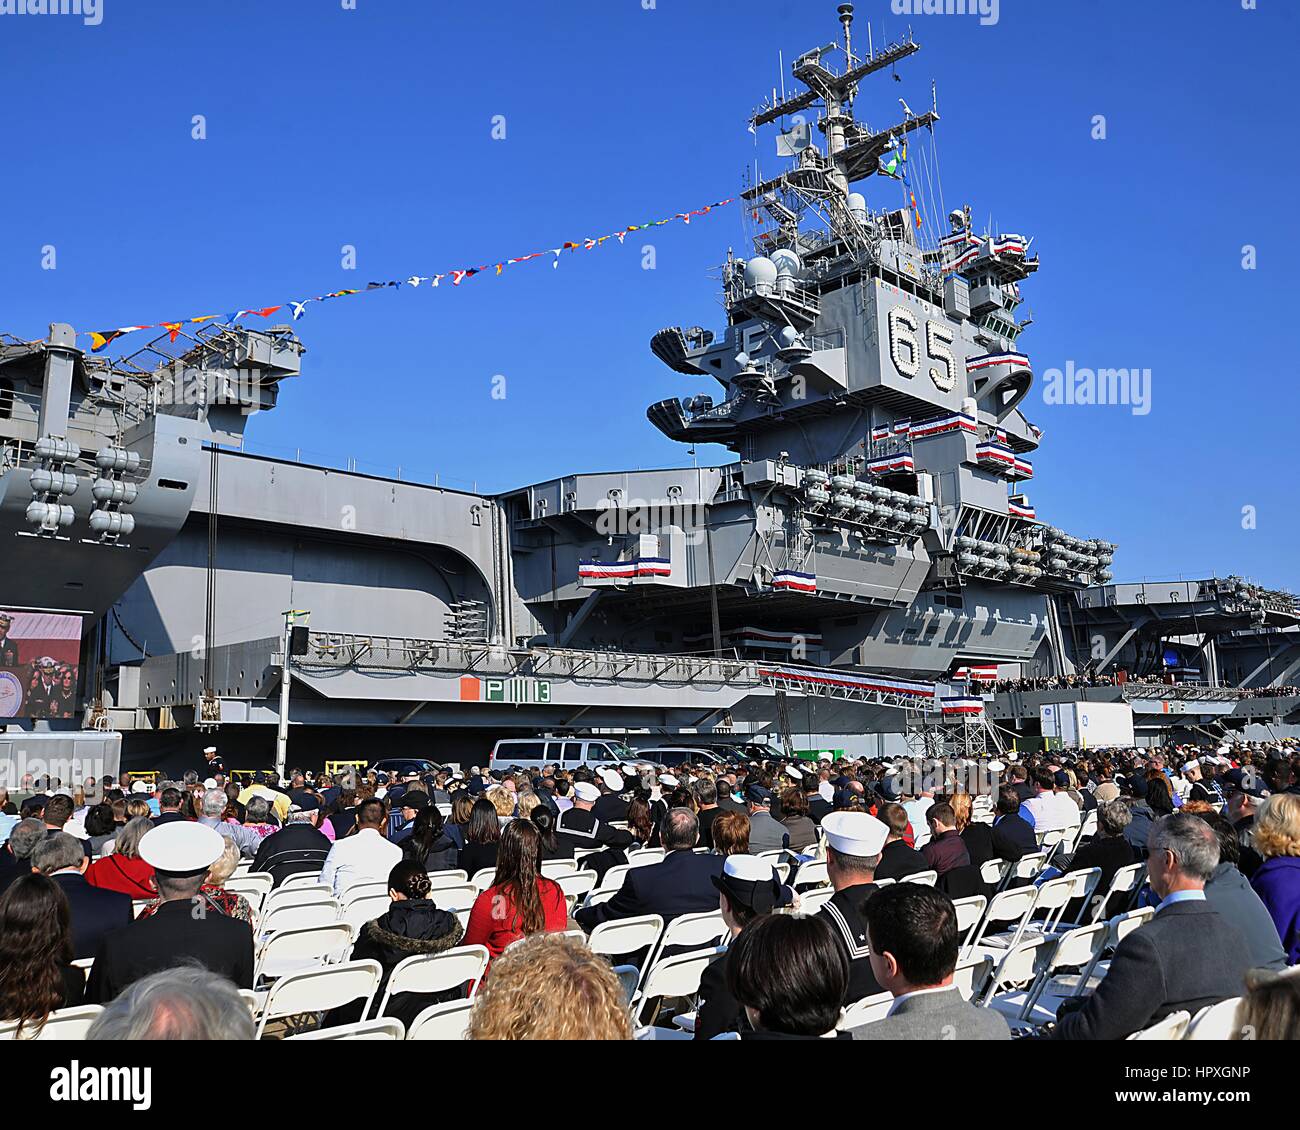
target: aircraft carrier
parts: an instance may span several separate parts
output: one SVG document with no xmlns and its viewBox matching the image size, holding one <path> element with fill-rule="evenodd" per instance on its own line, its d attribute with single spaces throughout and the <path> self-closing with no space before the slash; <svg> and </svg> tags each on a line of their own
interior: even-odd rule
<svg viewBox="0 0 1300 1130">
<path fill-rule="evenodd" d="M 0 739 L 0 759 L 32 740 L 122 742 L 127 764 L 188 768 L 214 739 L 232 767 L 271 765 L 286 741 L 290 764 L 407 755 L 476 764 L 499 737 L 603 731 L 640 740 L 749 740 L 872 755 L 922 748 L 977 752 L 1038 735 L 1040 702 L 1094 696 L 1133 704 L 1138 740 L 1216 736 L 1251 725 L 1278 735 L 1300 719 L 1300 700 L 1285 691 L 1300 669 L 1296 599 L 1233 578 L 1139 586 L 1113 583 L 1115 544 L 1053 527 L 1032 505 L 1033 456 L 1044 436 L 1029 416 L 1033 375 L 1022 303 L 1041 262 L 1023 233 L 976 228 L 968 205 L 923 223 L 914 199 L 893 208 L 939 118 L 937 104 L 866 124 L 894 102 L 883 83 L 921 49 L 914 40 L 854 42 L 852 5 L 843 4 L 834 41 L 799 56 L 747 125 L 756 134 L 774 126 L 787 163 L 778 176 L 750 179 L 742 198 L 755 230 L 752 249 L 722 265 L 725 325 L 693 325 L 689 310 L 651 337 L 652 352 L 682 380 L 682 396 L 648 406 L 648 423 L 685 447 L 718 443 L 735 454 L 724 466 L 570 475 L 492 496 L 259 456 L 241 450 L 245 428 L 292 386 L 306 350 L 289 325 L 258 332 L 235 324 L 172 332 L 117 360 L 82 353 L 70 326 L 56 323 L 45 341 L 0 338 L 0 539 L 4 545 L 3 611 L 75 614 L 83 626 L 75 719 L 14 717 Z"/>
</svg>

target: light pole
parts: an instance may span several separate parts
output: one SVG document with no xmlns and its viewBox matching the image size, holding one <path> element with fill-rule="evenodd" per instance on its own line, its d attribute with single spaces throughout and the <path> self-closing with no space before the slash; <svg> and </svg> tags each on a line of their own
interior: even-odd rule
<svg viewBox="0 0 1300 1130">
<path fill-rule="evenodd" d="M 296 618 L 309 616 L 309 612 L 298 610 L 288 610 L 283 614 L 285 619 L 282 643 L 282 664 L 279 715 L 276 757 L 276 771 L 281 781 L 285 778 L 287 767 L 287 748 L 289 717 L 291 648 L 292 630 Z"/>
</svg>

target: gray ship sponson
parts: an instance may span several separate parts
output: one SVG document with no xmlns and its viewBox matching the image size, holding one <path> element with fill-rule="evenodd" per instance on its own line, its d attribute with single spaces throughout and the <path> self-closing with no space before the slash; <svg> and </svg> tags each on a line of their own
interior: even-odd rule
<svg viewBox="0 0 1300 1130">
<path fill-rule="evenodd" d="M 1062 673 L 1091 662 L 1082 639 L 1062 630 L 1062 611 L 1078 594 L 1110 585 L 1114 545 L 1075 537 L 1036 520 L 1024 487 L 1041 434 L 1021 411 L 1034 376 L 1021 347 L 1020 287 L 1040 266 L 1022 235 L 973 231 L 968 208 L 956 210 L 938 247 L 919 246 L 910 215 L 871 208 L 853 185 L 874 176 L 890 147 L 939 119 L 935 109 L 873 132 L 852 114 L 859 83 L 918 51 L 911 38 L 861 57 L 853 51 L 851 6 L 843 6 L 843 42 L 798 57 L 790 70 L 801 92 L 754 113 L 755 130 L 815 105 L 822 142 L 802 149 L 786 172 L 746 191 L 746 204 L 772 223 L 746 260 L 729 254 L 724 270 L 725 327 L 661 330 L 650 347 L 675 373 L 718 390 L 652 405 L 650 422 L 680 443 L 720 442 L 738 456 L 729 466 L 569 476 L 491 497 L 243 454 L 235 450 L 252 408 L 273 409 L 281 380 L 297 373 L 302 346 L 285 326 L 266 333 L 211 325 L 173 346 L 165 337 L 116 366 L 80 355 L 63 326 L 46 342 L 0 346 L 0 397 L 16 388 L 0 421 L 7 448 L 0 518 L 23 556 L 6 599 L 32 607 L 77 608 L 100 618 L 105 671 L 102 717 L 127 732 L 165 734 L 195 726 L 205 691 L 228 734 L 245 726 L 253 749 L 276 720 L 283 612 L 310 610 L 310 653 L 295 660 L 294 724 L 478 732 L 465 747 L 480 750 L 491 736 L 539 728 L 772 731 L 779 700 L 758 672 L 778 662 L 941 682 L 963 664 L 1000 663 L 1009 671 Z M 791 704 L 793 728 L 836 745 L 884 751 L 907 728 L 904 712 L 886 702 L 807 697 Z M 33 527 L 31 471 L 39 465 L 89 478 L 100 446 L 131 452 L 132 502 L 96 504 L 134 517 L 88 539 L 90 493 L 40 495 L 42 527 Z M 84 432 L 81 458 L 64 465 L 36 455 L 34 441 L 61 433 Z M 159 396 L 180 371 L 198 378 L 199 397 Z M 483 679 L 495 679 L 492 702 L 471 697 Z"/>
</svg>

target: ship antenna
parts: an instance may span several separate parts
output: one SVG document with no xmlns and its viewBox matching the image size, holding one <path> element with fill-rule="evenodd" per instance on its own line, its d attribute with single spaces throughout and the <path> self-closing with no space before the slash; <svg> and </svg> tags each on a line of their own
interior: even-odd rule
<svg viewBox="0 0 1300 1130">
<path fill-rule="evenodd" d="M 848 63 L 848 68 L 852 69 L 855 63 L 852 48 L 851 27 L 853 20 L 854 6 L 848 2 L 839 6 L 838 11 L 839 17 L 844 29 L 844 49 Z"/>
</svg>

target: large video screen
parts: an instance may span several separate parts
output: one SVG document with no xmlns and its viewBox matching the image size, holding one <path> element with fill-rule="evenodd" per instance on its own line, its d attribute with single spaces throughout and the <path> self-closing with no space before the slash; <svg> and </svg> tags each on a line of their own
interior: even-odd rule
<svg viewBox="0 0 1300 1130">
<path fill-rule="evenodd" d="M 9 611 L 0 606 L 0 718 L 27 718 L 44 719 L 73 718 L 79 714 L 77 692 L 83 618 L 77 615 L 40 612 Z"/>
</svg>

